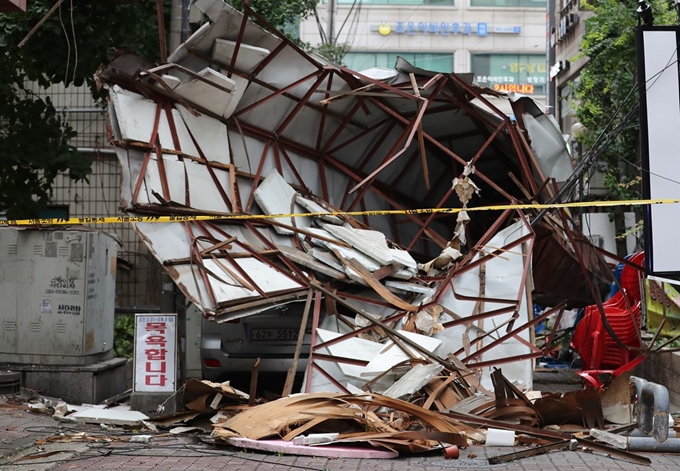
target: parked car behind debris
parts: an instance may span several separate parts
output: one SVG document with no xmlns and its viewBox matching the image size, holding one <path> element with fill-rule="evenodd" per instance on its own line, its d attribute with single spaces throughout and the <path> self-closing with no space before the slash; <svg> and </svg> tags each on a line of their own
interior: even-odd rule
<svg viewBox="0 0 680 471">
<path fill-rule="evenodd" d="M 290 369 L 296 347 L 305 302 L 298 302 L 273 307 L 259 314 L 220 324 L 204 319 L 202 328 L 201 353 L 203 378 L 215 381 L 229 379 L 231 374 L 251 371 L 257 358 L 260 358 L 259 372 L 285 373 Z M 312 321 L 310 317 L 306 330 L 297 371 L 304 372 L 311 342 Z"/>
</svg>

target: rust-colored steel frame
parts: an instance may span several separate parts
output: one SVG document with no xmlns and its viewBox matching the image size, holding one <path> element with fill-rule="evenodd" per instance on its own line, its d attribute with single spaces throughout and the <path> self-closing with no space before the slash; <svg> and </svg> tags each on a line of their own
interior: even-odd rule
<svg viewBox="0 0 680 471">
<path fill-rule="evenodd" d="M 282 159 L 293 173 L 299 186 L 306 190 L 306 186 L 287 153 L 291 150 L 317 163 L 324 198 L 328 199 L 327 165 L 348 177 L 347 194 L 359 192 L 351 202 L 344 198 L 340 207 L 351 210 L 357 207 L 366 208 L 366 194 L 369 190 L 393 209 L 409 209 L 402 202 L 417 208 L 418 203 L 377 179 L 387 168 L 409 150 L 414 137 L 418 135 L 418 149 L 409 156 L 396 181 L 400 181 L 421 158 L 426 169 L 425 147 L 432 149 L 432 154 L 459 172 L 461 167 L 476 163 L 490 147 L 500 148 L 497 141 L 500 133 L 509 136 L 521 173 L 522 182 L 535 198 L 541 190 L 536 184 L 534 172 L 545 181 L 521 129 L 474 88 L 455 75 L 436 75 L 420 86 L 415 79 L 396 85 L 390 85 L 345 68 L 320 65 L 274 29 L 246 4 L 246 13 L 241 24 L 230 64 L 220 64 L 230 76 L 236 74 L 272 93 L 238 110 L 229 122 L 235 122 L 241 135 L 263 140 L 264 146 L 243 211 L 251 211 L 256 185 L 261 179 L 266 160 L 271 156 L 277 169 L 282 172 Z M 531 253 L 535 235 L 523 213 L 516 212 L 528 230 L 527 234 L 504 246 L 487 253 L 481 251 L 507 221 L 513 211 L 505 210 L 456 266 L 441 277 L 431 304 L 438 304 L 449 289 L 456 298 L 484 303 L 508 303 L 508 307 L 483 312 L 444 323 L 445 328 L 514 312 L 507 324 L 506 333 L 462 360 L 472 369 L 540 356 L 543 352 L 522 339 L 519 334 L 547 317 L 552 311 L 512 329 L 526 292 L 532 257 L 525 257 L 517 299 L 500 300 L 484 296 L 466 297 L 455 292 L 452 279 L 519 246 L 528 245 L 527 254 Z M 322 307 L 322 292 L 336 300 L 357 299 L 379 307 L 395 307 L 394 314 L 380 322 L 387 325 L 409 314 L 386 301 L 364 298 L 348 292 L 325 290 L 280 252 L 274 259 L 264 256 L 248 244 L 234 242 L 252 256 L 301 284 L 301 289 L 314 288 L 313 336 L 308 373 L 315 369 L 341 389 L 346 389 L 317 364 L 316 360 L 361 364 L 365 362 L 319 353 L 323 348 L 376 328 L 373 324 L 316 346 L 316 333 Z M 472 119 L 477 129 L 460 134 L 450 134 L 447 139 L 481 135 L 484 141 L 469 163 L 422 127 L 426 115 L 459 108 Z M 249 16 L 255 17 L 282 41 L 251 74 L 236 70 L 235 66 Z M 314 65 L 315 71 L 280 89 L 256 78 L 288 46 Z M 191 264 L 197 267 L 216 311 L 232 306 L 218 306 L 210 282 L 210 277 L 217 277 L 203 266 L 203 254 L 198 245 L 203 241 L 218 247 L 219 241 L 214 232 L 228 239 L 229 235 L 215 223 L 184 223 L 191 242 Z M 247 122 L 247 114 L 281 97 L 292 100 L 296 105 L 273 132 Z M 318 135 L 313 148 L 282 135 L 299 114 L 308 108 L 320 113 Z M 334 80 L 343 81 L 352 91 L 371 85 L 371 92 L 346 93 L 346 98 L 356 100 L 345 113 L 337 113 L 310 100 L 315 93 L 324 93 L 329 100 Z M 164 168 L 161 144 L 158 139 L 158 123 L 163 104 L 159 102 L 151 138 L 133 194 L 133 205 L 137 199 L 153 148 L 156 152 L 164 196 L 168 202 L 170 196 Z M 424 218 L 406 213 L 406 221 L 418 226 L 417 233 L 407 246 L 411 250 L 424 235 L 441 247 L 445 247 L 448 241 L 430 227 L 437 216 L 433 213 Z M 480 362 L 482 355 L 509 338 L 515 338 L 530 348 L 530 353 L 514 357 Z M 336 156 L 339 151 L 368 137 L 373 133 L 379 133 L 356 169 L 344 163 Z M 198 143 L 194 140 L 203 164 L 207 166 L 230 211 L 239 210 L 236 201 L 242 201 L 238 186 L 231 182 L 232 202 L 216 178 Z M 273 294 L 264 292 L 226 250 L 216 249 L 255 291 L 264 297 Z M 167 64 L 139 74 L 157 78 L 157 73 L 173 68 L 222 90 L 226 89 L 177 64 Z M 363 171 L 378 153 L 398 125 L 401 131 L 374 170 L 367 174 Z M 477 170 L 475 175 L 510 203 L 515 202 L 514 197 L 481 171 Z M 243 224 L 272 253 L 277 247 L 250 221 Z M 497 114 L 501 121 L 493 121 L 470 103 L 470 97 L 477 98 Z M 360 110 L 367 114 L 378 112 L 385 116 L 368 126 L 355 119 Z M 388 100 L 403 99 L 413 103 L 414 111 L 397 111 Z M 174 151 L 182 156 L 171 114 L 165 108 L 173 135 Z M 428 189 L 428 198 L 445 182 L 447 173 L 443 173 Z M 289 92 L 309 82 L 313 82 L 300 99 Z M 442 208 L 454 191 L 449 187 L 435 208 Z M 339 123 L 326 139 L 327 122 L 332 118 Z M 499 330 L 500 326 L 477 337 L 475 342 L 491 335 Z M 350 126 L 354 134 L 337 143 L 340 137 Z M 178 99 L 168 92 L 152 91 L 147 87 L 147 92 Z M 217 62 L 193 51 L 189 52 L 210 63 Z M 392 217 L 391 223 L 396 229 L 400 222 Z M 308 374 L 307 389 L 312 380 Z M 319 90 L 325 82 L 327 90 Z"/>
<path fill-rule="evenodd" d="M 335 74 L 345 81 L 356 82 L 356 78 L 348 73 L 349 69 L 319 68 L 316 71 L 238 111 L 235 117 L 264 105 L 277 96 L 284 96 L 297 102 L 294 111 L 288 115 L 275 132 L 270 132 L 245 123 L 238 122 L 239 131 L 245 134 L 254 133 L 265 139 L 266 145 L 273 150 L 277 169 L 281 168 L 280 155 L 290 163 L 285 153 L 287 147 L 317 161 L 320 177 L 326 176 L 325 165 L 329 164 L 349 177 L 356 184 L 348 193 L 361 189 L 360 193 L 347 205 L 347 193 L 339 209 L 354 210 L 358 204 L 365 209 L 364 196 L 369 189 L 394 209 L 407 209 L 396 200 L 407 202 L 411 206 L 418 206 L 406 195 L 397 195 L 393 188 L 375 191 L 382 186 L 375 178 L 388 166 L 407 150 L 428 109 L 428 105 L 438 97 L 446 84 L 453 93 L 460 95 L 460 88 L 485 102 L 483 97 L 457 77 L 440 75 L 430 79 L 424 88 L 436 87 L 429 95 L 421 97 L 413 90 L 407 91 L 361 75 L 358 76 L 376 88 L 422 104 L 417 113 L 410 119 L 397 112 L 378 97 L 362 97 L 386 114 L 386 118 L 370 127 L 365 127 L 356 135 L 346 139 L 331 150 L 335 152 L 368 135 L 372 129 L 378 129 L 389 122 L 381 137 L 364 157 L 357 170 L 339 162 L 328 149 L 348 125 L 352 124 L 352 118 L 363 105 L 358 100 L 349 112 L 345 114 L 333 133 L 321 148 L 322 131 L 319 135 L 316 149 L 304 148 L 293 141 L 287 141 L 280 135 L 300 111 L 306 107 L 319 108 L 310 102 L 310 98 L 327 78 L 330 84 Z M 502 130 L 511 136 L 523 173 L 522 178 L 536 194 L 537 189 L 526 158 L 524 147 L 517 136 L 517 132 L 509 119 L 504 119 L 489 136 L 472 161 L 477 161 L 488 147 L 494 145 L 494 140 Z M 395 124 L 403 125 L 403 132 L 383 158 L 380 166 L 368 175 L 361 175 L 361 171 L 375 155 L 389 135 Z M 408 214 L 408 219 L 418 226 L 417 234 L 407 246 L 412 249 L 423 233 L 441 247 L 445 246 L 445 239 L 430 227 L 437 215 L 431 213 L 425 221 Z M 418 132 L 425 143 L 462 165 L 466 165 L 465 161 L 426 132 Z M 475 175 L 494 189 L 503 197 L 511 201 L 513 197 L 478 170 Z M 316 80 L 301 99 L 286 92 L 312 79 Z M 150 72 L 156 73 L 174 67 L 183 72 L 188 70 L 174 63 L 154 68 Z M 408 169 L 417 162 L 417 152 L 413 153 L 400 175 L 405 175 Z M 441 208 L 448 200 L 453 191 L 448 188 L 436 207 Z M 468 114 L 475 113 L 469 102 L 458 103 Z M 260 160 L 255 180 L 260 179 L 266 152 Z M 325 121 L 332 114 L 323 106 L 321 121 Z M 328 194 L 327 183 L 323 177 L 321 183 L 324 196 Z M 252 204 L 252 190 L 244 209 L 248 211 Z M 188 74 L 220 88 L 220 87 L 194 73 Z M 443 184 L 440 178 L 432 187 L 431 191 Z M 268 58 L 283 51 L 282 47 L 274 50 Z M 485 117 L 479 114 L 474 121 L 485 121 Z M 296 175 L 300 186 L 305 187 L 304 182 Z M 405 143 L 401 150 L 396 150 L 405 138 Z M 258 81 L 257 85 L 268 86 L 264 82 Z M 231 202 L 225 200 L 232 211 Z"/>
</svg>

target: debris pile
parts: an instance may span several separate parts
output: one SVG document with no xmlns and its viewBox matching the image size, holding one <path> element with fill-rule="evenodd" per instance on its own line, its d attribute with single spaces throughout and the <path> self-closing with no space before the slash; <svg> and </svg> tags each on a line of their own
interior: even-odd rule
<svg viewBox="0 0 680 471">
<path fill-rule="evenodd" d="M 0 408 L 49 413 L 65 410 L 65 416 L 55 414 L 54 419 L 71 424 L 66 432 L 41 439 L 39 444 L 74 442 L 95 442 L 105 446 L 126 442 L 152 445 L 159 438 L 187 434 L 210 435 L 217 446 L 229 445 L 241 448 L 297 455 L 334 457 L 393 458 L 407 453 L 442 452 L 446 458 L 458 458 L 458 451 L 474 445 L 497 446 L 530 445 L 528 449 L 490 457 L 489 462 L 495 464 L 558 450 L 591 450 L 640 464 L 649 464 L 649 459 L 630 451 L 677 451 L 676 426 L 669 412 L 668 393 L 663 386 L 626 375 L 617 378 L 602 392 L 593 389 L 577 390 L 562 394 L 522 392 L 497 369 L 492 373 L 493 395 L 472 394 L 441 411 L 429 393 L 433 387 L 430 382 L 406 400 L 368 392 L 349 394 L 325 392 L 295 394 L 268 401 L 253 397 L 232 387 L 229 383 L 189 380 L 181 392 L 184 411 L 147 420 L 133 420 L 126 406 L 67 406 L 59 401 L 40 397 L 0 399 Z M 447 377 L 434 376 L 443 384 L 449 381 L 463 388 L 462 377 L 451 375 Z M 97 432 L 88 427 L 84 424 L 96 424 Z"/>
<path fill-rule="evenodd" d="M 393 69 L 351 70 L 302 51 L 246 4 L 243 15 L 220 0 L 194 0 L 209 20 L 159 67 L 126 53 L 98 71 L 96 81 L 109 90 L 109 136 L 122 168 L 121 207 L 138 218 L 135 230 L 186 297 L 214 322 L 224 323 L 291 306 L 304 307 L 294 357 L 299 360 L 305 340 L 310 349 L 302 396 L 292 395 L 289 381 L 280 400 L 256 406 L 256 399 L 215 383 L 188 387 L 186 423 L 207 411 L 219 411 L 214 434 L 224 440 L 293 439 L 310 431 L 339 434 L 332 440 L 375 442 L 392 451 L 429 449 L 440 442 L 458 446 L 486 440 L 478 425 L 523 433 L 568 419 L 583 427 L 601 427 L 604 422 L 596 391 L 531 399 L 533 360 L 544 355 L 551 342 L 539 349 L 533 339 L 533 326 L 566 309 L 598 303 L 597 285 L 614 279 L 600 252 L 570 223 L 564 210 L 548 211 L 542 218 L 534 208 L 506 207 L 519 202 L 529 205 L 547 202 L 572 172 L 570 157 L 556 123 L 527 97 L 511 97 L 515 121 L 496 109 L 484 95 L 505 96 L 473 85 L 471 75 L 441 74 L 418 69 L 400 58 Z M 570 447 L 570 433 L 532 434 Z M 534 301 L 550 308 L 533 317 Z M 158 216 L 170 216 L 172 222 L 157 222 Z"/>
</svg>

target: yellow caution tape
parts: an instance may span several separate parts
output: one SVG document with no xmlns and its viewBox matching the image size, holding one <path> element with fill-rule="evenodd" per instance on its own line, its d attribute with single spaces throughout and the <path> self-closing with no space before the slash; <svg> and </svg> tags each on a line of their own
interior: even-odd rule
<svg viewBox="0 0 680 471">
<path fill-rule="evenodd" d="M 257 215 L 247 214 L 209 215 L 154 216 L 85 217 L 79 218 L 50 218 L 15 220 L 0 220 L 0 226 L 68 225 L 118 223 L 159 223 L 193 221 L 240 220 L 275 219 L 297 217 L 341 216 L 373 216 L 396 215 L 439 214 L 453 214 L 461 212 L 494 211 L 533 209 L 537 210 L 575 208 L 604 207 L 642 205 L 673 204 L 680 203 L 680 199 L 649 199 L 645 200 L 631 200 L 576 202 L 548 204 L 516 204 L 485 206 L 469 208 L 435 208 L 400 210 L 384 210 L 348 211 L 282 214 Z"/>
</svg>

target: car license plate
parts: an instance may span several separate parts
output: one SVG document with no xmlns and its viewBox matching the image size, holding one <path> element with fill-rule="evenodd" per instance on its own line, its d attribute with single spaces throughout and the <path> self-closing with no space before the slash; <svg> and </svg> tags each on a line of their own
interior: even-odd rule
<svg viewBox="0 0 680 471">
<path fill-rule="evenodd" d="M 299 329 L 252 329 L 250 332 L 250 341 L 292 341 L 297 340 L 299 333 Z"/>
</svg>

